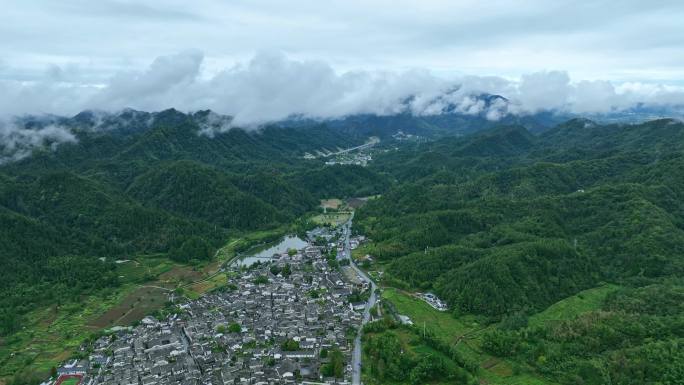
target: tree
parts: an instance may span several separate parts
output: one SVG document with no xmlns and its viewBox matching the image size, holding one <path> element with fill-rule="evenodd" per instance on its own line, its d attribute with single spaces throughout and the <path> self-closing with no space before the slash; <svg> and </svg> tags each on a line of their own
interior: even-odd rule
<svg viewBox="0 0 684 385">
<path fill-rule="evenodd" d="M 497 356 L 503 357 L 507 357 L 515 354 L 521 339 L 515 332 L 508 332 L 497 329 L 494 330 L 484 333 L 482 345 L 483 349 Z"/>
<path fill-rule="evenodd" d="M 321 371 L 324 376 L 329 377 L 342 378 L 344 373 L 344 357 L 339 349 L 334 349 L 328 353 L 326 350 L 326 354 L 329 358 L 329 362 L 325 364 L 321 367 Z"/>
<path fill-rule="evenodd" d="M 253 283 L 257 285 L 266 284 L 269 282 L 268 278 L 264 275 L 258 275 L 253 281 Z"/>
<path fill-rule="evenodd" d="M 196 236 L 192 236 L 185 240 L 179 248 L 172 250 L 169 255 L 171 259 L 181 262 L 188 262 L 193 259 L 200 260 L 207 260 L 211 259 L 211 247 L 207 241 L 202 238 Z"/>
<path fill-rule="evenodd" d="M 299 342 L 294 340 L 290 338 L 288 338 L 281 344 L 281 348 L 285 351 L 296 351 L 300 349 L 300 345 Z"/>
<path fill-rule="evenodd" d="M 241 328 L 240 324 L 236 323 L 232 323 L 228 328 L 228 331 L 232 333 L 237 333 L 241 332 Z"/>
<path fill-rule="evenodd" d="M 287 277 L 286 278 L 290 276 L 292 272 L 290 264 L 285 264 L 283 268 L 281 273 L 283 277 Z"/>
</svg>

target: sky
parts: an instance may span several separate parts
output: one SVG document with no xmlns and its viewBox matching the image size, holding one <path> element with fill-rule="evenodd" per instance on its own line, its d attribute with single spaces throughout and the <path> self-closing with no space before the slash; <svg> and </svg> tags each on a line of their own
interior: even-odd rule
<svg viewBox="0 0 684 385">
<path fill-rule="evenodd" d="M 187 111 L 209 108 L 221 113 L 234 115 L 239 123 L 261 122 L 298 114 L 324 118 L 357 113 L 393 113 L 400 107 L 398 102 L 411 95 L 418 95 L 412 113 L 439 111 L 429 101 L 459 85 L 454 101 L 465 109 L 472 108 L 471 93 L 498 93 L 512 100 L 516 113 L 531 113 L 545 108 L 588 113 L 625 109 L 640 102 L 661 105 L 684 105 L 684 1 L 596 1 L 532 0 L 528 1 L 352 0 L 341 1 L 211 0 L 5 0 L 0 15 L 0 116 L 48 113 L 70 115 L 85 109 L 118 110 L 127 107 L 146 110 L 159 110 L 172 107 Z"/>
</svg>

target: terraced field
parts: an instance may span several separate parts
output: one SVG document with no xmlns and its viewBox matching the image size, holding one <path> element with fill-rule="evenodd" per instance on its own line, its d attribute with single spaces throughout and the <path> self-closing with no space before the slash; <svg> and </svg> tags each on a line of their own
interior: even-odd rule
<svg viewBox="0 0 684 385">
<path fill-rule="evenodd" d="M 554 384 L 534 373 L 527 372 L 517 364 L 504 359 L 497 358 L 483 352 L 481 348 L 481 336 L 490 326 L 484 326 L 481 320 L 473 316 L 455 317 L 449 312 L 439 312 L 420 299 L 415 297 L 410 293 L 393 288 L 385 288 L 382 294 L 382 300 L 390 302 L 399 314 L 408 315 L 418 330 L 422 328 L 451 345 L 455 345 L 458 352 L 469 361 L 477 363 L 480 368 L 478 376 L 482 384 L 525 385 L 548 385 Z M 414 343 L 406 345 L 414 354 L 426 349 L 433 351 L 435 350 L 423 345 Z"/>
</svg>

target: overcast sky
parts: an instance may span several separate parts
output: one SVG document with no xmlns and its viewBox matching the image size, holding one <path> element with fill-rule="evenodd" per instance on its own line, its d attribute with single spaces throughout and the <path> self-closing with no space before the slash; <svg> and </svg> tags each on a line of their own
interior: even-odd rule
<svg viewBox="0 0 684 385">
<path fill-rule="evenodd" d="M 469 85 L 474 91 L 506 93 L 527 111 L 543 108 L 565 108 L 577 111 L 623 107 L 639 101 L 666 103 L 684 103 L 684 1 L 587 1 L 537 0 L 531 1 L 345 0 L 341 1 L 253 0 L 5 0 L 0 15 L 0 115 L 47 112 L 71 114 L 85 108 L 116 109 L 125 107 L 156 109 L 175 107 L 184 110 L 210 108 L 250 120 L 276 119 L 294 113 L 328 116 L 359 112 L 388 112 L 399 97 L 409 93 L 434 94 L 456 83 Z"/>
</svg>

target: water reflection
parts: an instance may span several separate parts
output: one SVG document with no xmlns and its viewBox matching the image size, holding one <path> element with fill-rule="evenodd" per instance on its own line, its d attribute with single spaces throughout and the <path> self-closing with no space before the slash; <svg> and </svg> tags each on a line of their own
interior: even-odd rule
<svg viewBox="0 0 684 385">
<path fill-rule="evenodd" d="M 257 247 L 246 252 L 244 257 L 237 260 L 237 264 L 240 266 L 249 266 L 258 261 L 267 262 L 271 260 L 274 254 L 281 254 L 286 252 L 290 249 L 301 249 L 307 246 L 307 242 L 296 236 L 287 236 L 282 238 L 279 243 Z"/>
</svg>

